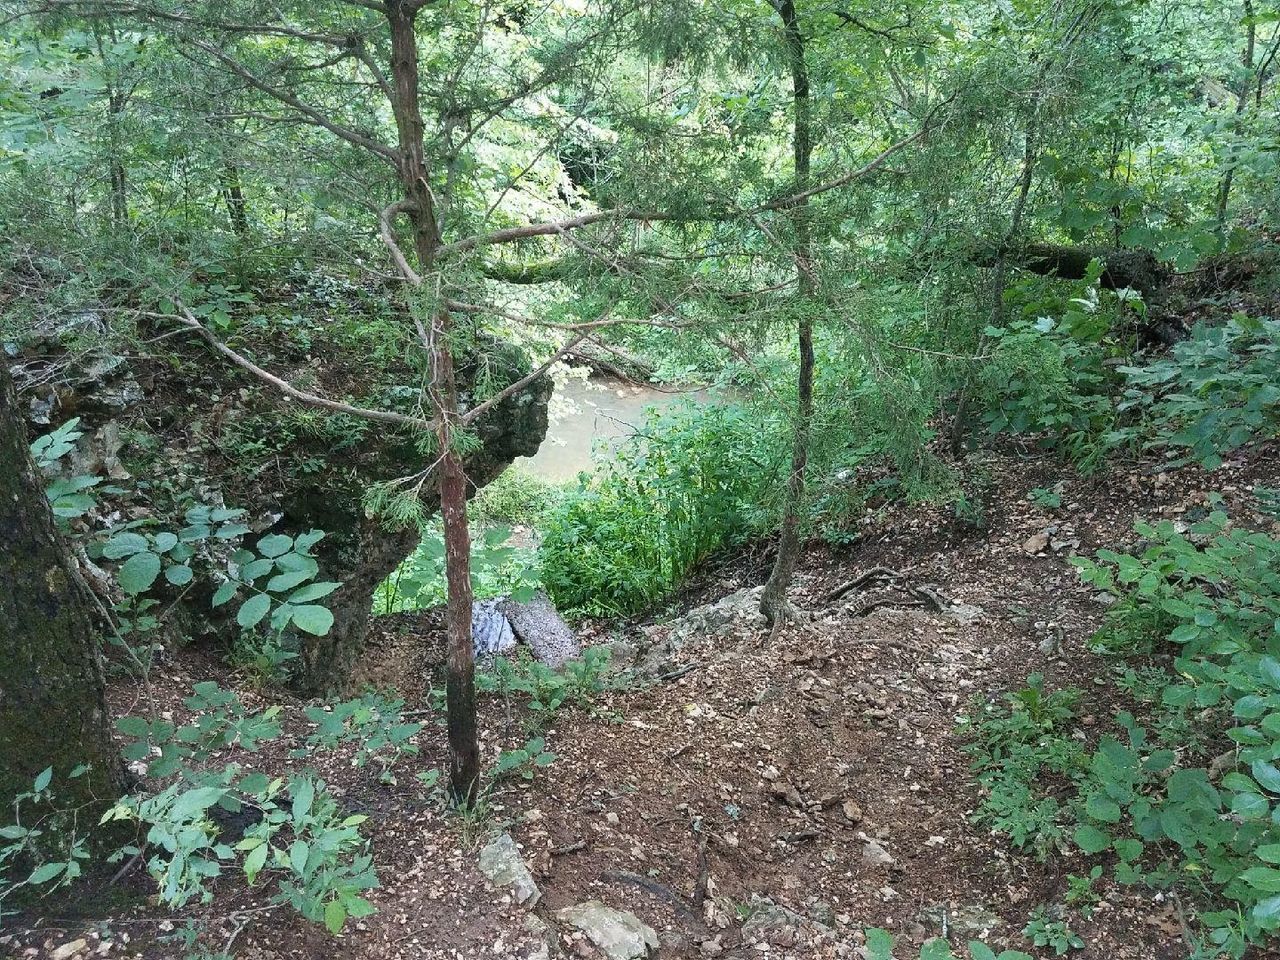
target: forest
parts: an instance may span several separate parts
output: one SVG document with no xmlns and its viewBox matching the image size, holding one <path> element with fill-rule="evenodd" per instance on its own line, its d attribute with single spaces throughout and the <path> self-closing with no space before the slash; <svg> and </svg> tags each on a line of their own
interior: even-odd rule
<svg viewBox="0 0 1280 960">
<path fill-rule="evenodd" d="M 56 960 L 370 959 L 1237 960 L 1280 954 L 1280 2 L 1265 0 L 0 0 L 0 893 L 0 956 Z"/>
</svg>

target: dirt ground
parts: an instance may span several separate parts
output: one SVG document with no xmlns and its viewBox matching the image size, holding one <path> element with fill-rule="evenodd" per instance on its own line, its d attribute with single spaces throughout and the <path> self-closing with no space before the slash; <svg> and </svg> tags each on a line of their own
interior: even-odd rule
<svg viewBox="0 0 1280 960">
<path fill-rule="evenodd" d="M 709 957 L 801 960 L 860 956 L 864 927 L 883 927 L 899 938 L 901 958 L 944 929 L 956 945 L 980 934 L 989 945 L 1037 952 L 1020 933 L 1035 906 L 1062 900 L 1068 874 L 1088 872 L 1088 859 L 1064 854 L 1041 864 L 967 822 L 978 798 L 954 724 L 975 698 L 1022 686 L 1029 672 L 1043 672 L 1050 686 L 1074 685 L 1100 694 L 1084 704 L 1082 725 L 1105 727 L 1111 718 L 1102 687 L 1116 665 L 1086 648 L 1106 609 L 1067 563 L 1072 554 L 1135 543 L 1135 519 L 1195 517 L 1209 490 L 1223 493 L 1229 510 L 1255 518 L 1252 486 L 1280 486 L 1279 445 L 1252 446 L 1211 475 L 1193 467 L 1167 473 L 1149 463 L 1083 479 L 1029 449 L 987 454 L 993 493 L 983 529 L 961 528 L 947 511 L 899 505 L 868 514 L 854 543 L 837 549 L 815 544 L 805 558 L 794 599 L 815 618 L 773 638 L 748 617 L 682 643 L 667 679 L 604 694 L 593 713 L 563 709 L 544 735 L 557 760 L 532 779 L 503 782 L 492 792 L 485 817 L 467 821 L 445 812 L 413 775 L 446 764 L 443 729 L 430 722 L 388 786 L 340 753 L 290 759 L 307 730 L 299 702 L 285 700 L 285 735 L 251 760 L 272 774 L 314 766 L 351 810 L 366 813 L 381 885 L 370 897 L 379 910 L 334 938 L 283 909 L 250 917 L 234 913 L 263 903 L 228 880 L 207 915 L 225 938 L 247 919 L 234 944 L 242 958 L 442 958 L 600 956 L 588 942 L 555 922 L 557 909 L 591 899 L 632 912 L 660 933 L 662 958 Z M 1087 945 L 1073 957 L 1163 960 L 1188 956 L 1178 906 L 1157 892 L 1104 882 L 1093 920 L 1072 923 Z M 83 956 L 177 958 L 179 947 L 158 941 L 157 913 L 142 900 L 102 923 L 48 917 L 8 942 L 14 956 L 52 956 L 59 946 L 84 938 Z M 440 674 L 439 619 L 429 613 L 380 620 L 362 671 L 367 682 L 396 688 L 414 709 Z M 477 867 L 477 847 L 503 828 L 518 842 L 543 894 L 532 911 L 487 884 Z M 831 590 L 881 565 L 961 606 L 960 616 L 909 605 L 912 598 L 855 592 L 825 604 Z M 719 563 L 688 590 L 685 608 L 764 582 L 768 557 L 756 549 Z M 154 688 L 162 708 L 182 717 L 181 699 L 198 679 L 233 681 L 216 662 L 189 650 L 162 664 Z M 481 706 L 485 761 L 528 738 L 524 707 L 489 696 Z M 639 647 L 665 643 L 678 609 L 631 624 L 588 624 L 587 639 Z M 140 694 L 132 684 L 117 680 L 109 693 L 114 710 L 128 712 Z M 1060 508 L 1049 510 L 1029 501 L 1029 491 L 1063 482 Z M 250 706 L 279 702 L 281 694 L 245 692 Z M 122 881 L 145 893 L 145 877 Z"/>
</svg>

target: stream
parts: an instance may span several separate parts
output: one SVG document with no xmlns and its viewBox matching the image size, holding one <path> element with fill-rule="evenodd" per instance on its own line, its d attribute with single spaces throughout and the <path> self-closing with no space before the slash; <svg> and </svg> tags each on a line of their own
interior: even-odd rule
<svg viewBox="0 0 1280 960">
<path fill-rule="evenodd" d="M 571 377 L 567 382 L 557 384 L 550 406 L 550 423 L 546 438 L 535 456 L 518 458 L 514 467 L 546 480 L 559 483 L 574 480 L 579 472 L 594 470 L 592 452 L 598 446 L 615 449 L 646 422 L 645 411 L 651 407 L 663 410 L 676 406 L 690 399 L 697 403 L 706 403 L 711 393 L 704 389 L 662 389 L 603 378 L 594 378 L 586 381 Z"/>
</svg>

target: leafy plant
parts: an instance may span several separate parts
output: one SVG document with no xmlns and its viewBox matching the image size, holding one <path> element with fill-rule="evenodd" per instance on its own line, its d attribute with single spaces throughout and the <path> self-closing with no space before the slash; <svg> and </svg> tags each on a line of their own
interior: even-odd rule
<svg viewBox="0 0 1280 960">
<path fill-rule="evenodd" d="M 1055 792 L 1047 788 L 1052 783 L 1074 784 L 1082 779 L 1087 767 L 1087 754 L 1082 744 L 1071 736 L 1067 726 L 1075 718 L 1074 708 L 1081 694 L 1076 690 L 1046 691 L 1042 675 L 1032 674 L 1026 688 L 1006 696 L 1006 707 L 995 703 L 981 704 L 960 722 L 960 733 L 969 741 L 965 746 L 978 780 L 986 791 L 975 813 L 975 819 L 1008 836 L 1016 847 L 1028 846 L 1042 859 L 1064 844 L 1069 816 Z"/>
<path fill-rule="evenodd" d="M 1059 508 L 1062 503 L 1061 492 L 1057 489 L 1050 489 L 1038 487 L 1031 490 L 1029 495 L 1029 499 L 1038 506 L 1040 506 L 1050 510 Z"/>
<path fill-rule="evenodd" d="M 569 661 L 558 671 L 530 658 L 496 658 L 492 670 L 477 674 L 476 685 L 480 692 L 504 695 L 519 694 L 528 697 L 528 706 L 534 718 L 534 729 L 545 729 L 554 719 L 558 711 L 566 704 L 590 710 L 597 695 L 618 685 L 620 681 L 608 675 L 612 651 L 607 647 L 587 647 L 580 658 Z"/>
<path fill-rule="evenodd" d="M 376 590 L 373 609 L 382 614 L 434 607 L 446 601 L 444 570 L 445 548 L 438 521 L 424 527 L 421 544 Z M 507 525 L 489 527 L 472 543 L 471 562 L 471 578 L 474 596 L 478 599 L 509 595 L 516 600 L 530 600 L 538 589 L 537 573 L 530 552 L 507 545 L 513 532 Z"/>
<path fill-rule="evenodd" d="M 357 699 L 327 706 L 310 706 L 304 709 L 304 716 L 317 727 L 308 737 L 304 748 L 294 752 L 294 757 L 304 757 L 321 748 L 333 749 L 342 744 L 353 744 L 356 749 L 351 761 L 353 767 L 364 768 L 371 760 L 378 765 L 380 781 L 390 783 L 396 782 L 390 771 L 403 756 L 416 754 L 419 750 L 413 739 L 424 727 L 420 722 L 406 722 L 403 718 L 404 700 L 388 699 L 377 693 L 367 693 Z"/>
<path fill-rule="evenodd" d="M 1280 321 L 1236 314 L 1226 326 L 1197 325 L 1189 338 L 1174 345 L 1171 355 L 1142 366 L 1121 367 L 1129 385 L 1119 409 L 1141 412 L 1147 419 L 1148 446 L 1186 452 L 1172 461 L 1174 465 L 1193 460 L 1210 469 L 1222 464 L 1223 457 L 1256 437 L 1274 435 L 1280 427 Z"/>
<path fill-rule="evenodd" d="M 60 525 L 64 525 L 70 520 L 83 516 L 96 505 L 95 497 L 85 492 L 101 484 L 101 478 L 89 475 L 78 475 L 71 477 L 52 476 L 46 487 L 45 492 L 55 519 Z M 31 444 L 30 451 L 36 466 L 43 472 L 51 475 L 57 470 L 59 462 L 72 451 L 83 433 L 78 429 L 80 417 L 69 420 L 51 433 L 41 436 Z"/>
<path fill-rule="evenodd" d="M 90 858 L 86 840 L 89 831 L 79 824 L 78 811 L 59 808 L 53 786 L 53 770 L 50 766 L 35 777 L 30 790 L 19 793 L 12 799 L 12 814 L 0 824 L 0 923 L 6 918 L 5 901 L 21 894 L 23 890 L 37 890 L 44 896 L 76 880 L 82 874 L 82 864 Z M 79 765 L 68 773 L 68 779 L 81 778 L 89 769 Z"/>
<path fill-rule="evenodd" d="M 557 755 L 545 750 L 545 741 L 540 737 L 530 739 L 520 747 L 502 752 L 492 770 L 491 775 L 495 780 L 517 775 L 526 780 L 532 780 L 537 770 L 548 766 L 557 759 Z"/>
<path fill-rule="evenodd" d="M 277 635 L 290 626 L 309 634 L 323 636 L 333 625 L 334 617 L 327 607 L 315 602 L 327 596 L 339 587 L 341 583 L 315 580 L 320 569 L 310 550 L 326 535 L 322 531 L 313 530 L 293 538 L 283 533 L 267 535 L 257 541 L 256 552 L 243 548 L 234 552 L 227 578 L 214 593 L 212 601 L 214 608 L 228 603 L 239 595 L 246 594 L 236 612 L 236 622 L 242 630 L 252 630 L 264 623 Z"/>
<path fill-rule="evenodd" d="M 894 937 L 885 930 L 878 928 L 870 928 L 865 931 L 866 946 L 864 954 L 868 960 L 894 960 Z M 1028 954 L 1014 950 L 1005 950 L 998 954 L 980 941 L 969 941 L 968 946 L 970 960 L 1033 960 Z M 947 940 L 940 938 L 935 938 L 924 943 L 920 949 L 919 960 L 958 960 Z"/>
<path fill-rule="evenodd" d="M 1070 927 L 1064 919 L 1054 917 L 1049 908 L 1041 907 L 1035 910 L 1023 932 L 1037 947 L 1050 947 L 1057 956 L 1062 956 L 1074 949 L 1084 949 L 1085 943 Z"/>
</svg>

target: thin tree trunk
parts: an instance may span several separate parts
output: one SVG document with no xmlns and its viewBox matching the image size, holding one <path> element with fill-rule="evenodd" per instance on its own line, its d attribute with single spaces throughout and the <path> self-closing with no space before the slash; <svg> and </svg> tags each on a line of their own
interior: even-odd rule
<svg viewBox="0 0 1280 960">
<path fill-rule="evenodd" d="M 1253 73 L 1257 31 L 1252 0 L 1244 0 L 1244 14 L 1247 26 L 1246 41 L 1241 58 L 1241 63 L 1244 70 L 1237 92 L 1237 102 L 1233 124 L 1236 135 L 1240 134 L 1240 121 L 1247 108 L 1253 83 Z M 1216 220 L 1220 231 L 1225 228 L 1234 175 L 1234 168 L 1229 166 L 1221 178 L 1217 200 Z M 1229 163 L 1233 163 L 1237 147 L 1233 144 L 1230 150 Z"/>
<path fill-rule="evenodd" d="M 432 376 L 428 391 L 438 422 L 440 507 L 444 530 L 447 592 L 446 616 L 447 660 L 446 692 L 450 751 L 451 787 L 455 802 L 466 808 L 476 800 L 480 778 L 471 622 L 473 598 L 471 585 L 469 529 L 464 466 L 456 447 L 456 426 L 461 418 L 457 398 L 455 365 L 450 342 L 452 318 L 447 308 L 434 311 L 431 332 L 423 331 L 424 347 L 429 351 Z M 418 97 L 418 58 L 415 23 L 418 6 L 411 0 L 395 0 L 386 7 L 391 30 L 391 63 L 395 116 L 399 141 L 399 173 L 405 197 L 402 207 L 413 227 L 415 251 L 422 273 L 432 269 L 440 244 L 440 232 L 425 162 L 424 129 Z M 408 277 L 418 287 L 422 276 Z"/>
<path fill-rule="evenodd" d="M 32 782 L 45 768 L 53 767 L 52 789 L 59 807 L 82 808 L 76 816 L 82 829 L 95 825 L 101 808 L 117 799 L 122 789 L 122 771 L 108 730 L 102 673 L 95 645 L 92 601 L 55 526 L 40 477 L 30 457 L 19 408 L 7 364 L 0 362 L 0 584 L 0 780 L 0 823 L 16 794 L 31 789 Z M 72 769 L 88 763 L 89 773 L 70 780 Z"/>
<path fill-rule="evenodd" d="M 769 623 L 777 625 L 796 616 L 787 599 L 800 551 L 800 524 L 805 498 L 805 475 L 809 454 L 813 406 L 814 353 L 811 309 L 816 287 L 813 269 L 811 224 L 807 199 L 802 199 L 794 210 L 794 251 L 798 296 L 797 340 L 799 361 L 792 458 L 775 562 L 762 595 L 761 610 Z M 796 193 L 803 193 L 810 185 L 812 152 L 811 105 L 804 42 L 793 0 L 777 0 L 774 7 L 782 20 L 793 86 L 793 158 Z"/>
<path fill-rule="evenodd" d="M 112 216 L 113 224 L 117 227 L 123 227 L 127 221 L 127 178 L 122 156 L 123 146 L 120 127 L 127 96 L 120 90 L 118 79 L 110 67 L 103 43 L 101 25 L 95 20 L 94 35 L 98 53 L 106 79 L 105 88 L 107 99 L 106 115 L 108 138 L 108 166 Z"/>
<path fill-rule="evenodd" d="M 1038 133 L 1040 96 L 1038 91 L 1033 96 L 1024 142 L 1024 154 L 1021 168 L 1018 193 L 1011 214 L 1009 226 L 993 267 L 991 282 L 991 304 L 989 325 L 997 329 L 1005 323 L 1006 308 L 1003 296 L 1008 276 L 1010 251 L 1018 237 L 1033 181 L 1038 148 Z M 950 444 L 952 456 L 958 458 L 964 451 L 969 429 L 969 409 L 973 386 L 973 372 L 969 371 L 962 385 L 952 426 Z M 978 356 L 985 356 L 988 343 L 984 335 L 980 341 Z"/>
<path fill-rule="evenodd" d="M 227 206 L 229 217 L 234 233 L 242 240 L 246 239 L 249 232 L 246 205 L 239 165 L 234 160 L 228 159 L 224 161 L 221 178 L 224 200 Z"/>
</svg>

